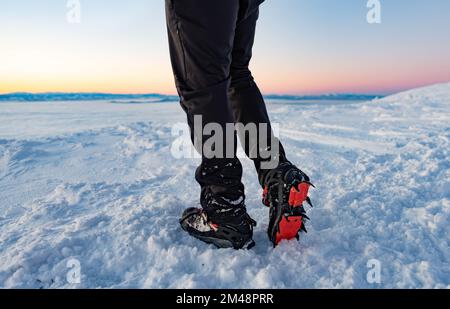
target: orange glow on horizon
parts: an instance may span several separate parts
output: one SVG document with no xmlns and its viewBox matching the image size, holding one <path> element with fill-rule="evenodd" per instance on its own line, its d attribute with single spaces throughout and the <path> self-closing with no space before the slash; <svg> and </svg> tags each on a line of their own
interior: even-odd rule
<svg viewBox="0 0 450 309">
<path fill-rule="evenodd" d="M 138 64 L 128 67 L 109 67 L 103 66 L 79 69 L 73 67 L 63 68 L 38 65 L 28 70 L 17 68 L 11 68 L 5 73 L 0 74 L 0 93 L 25 92 L 41 93 L 46 92 L 88 92 L 122 94 L 136 94 L 157 93 L 171 95 L 176 94 L 173 77 L 170 71 L 170 63 L 165 63 L 153 68 L 149 63 L 142 65 Z M 348 71 L 344 76 L 341 69 L 331 68 L 319 70 L 309 68 L 301 72 L 286 69 L 276 70 L 270 67 L 255 66 L 254 73 L 255 79 L 264 94 L 284 94 L 291 95 L 337 93 L 387 94 L 439 82 L 448 82 L 442 74 L 423 74 L 420 79 L 413 75 L 406 77 L 404 73 L 399 72 L 388 75 L 377 71 L 369 74 L 356 71 Z"/>
</svg>

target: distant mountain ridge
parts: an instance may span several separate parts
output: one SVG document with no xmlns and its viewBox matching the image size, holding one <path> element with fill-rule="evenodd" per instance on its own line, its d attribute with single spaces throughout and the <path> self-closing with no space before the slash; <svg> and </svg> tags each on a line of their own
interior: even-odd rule
<svg viewBox="0 0 450 309">
<path fill-rule="evenodd" d="M 362 94 L 324 94 L 320 95 L 303 95 L 299 96 L 295 95 L 266 95 L 265 98 L 272 100 L 296 100 L 294 101 L 301 100 L 362 100 L 367 101 L 379 98 L 385 97 L 384 95 Z"/>
<path fill-rule="evenodd" d="M 99 93 L 55 93 L 51 92 L 47 93 L 36 93 L 16 92 L 18 93 L 0 94 L 0 101 L 32 102 L 47 101 L 84 101 L 107 100 L 141 100 L 164 101 L 170 101 L 177 100 L 179 97 L 159 94 L 121 94 Z"/>
<path fill-rule="evenodd" d="M 16 92 L 18 93 L 0 94 L 0 102 L 12 101 L 17 102 L 67 101 L 87 101 L 110 100 L 149 100 L 153 102 L 162 102 L 177 101 L 178 97 L 173 95 L 153 94 L 122 94 L 100 93 L 58 93 L 54 92 L 44 93 L 38 93 Z M 269 95 L 265 96 L 266 99 L 275 100 L 290 100 L 294 101 L 301 100 L 371 100 L 377 98 L 384 97 L 377 95 L 353 94 L 328 94 L 324 95 L 307 95 L 303 96 L 285 95 Z"/>
</svg>

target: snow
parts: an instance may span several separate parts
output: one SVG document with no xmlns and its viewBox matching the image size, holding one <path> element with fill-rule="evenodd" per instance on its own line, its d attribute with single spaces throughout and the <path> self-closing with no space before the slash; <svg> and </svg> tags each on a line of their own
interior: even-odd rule
<svg viewBox="0 0 450 309">
<path fill-rule="evenodd" d="M 267 104 L 273 121 L 279 123 L 281 136 L 290 158 L 309 174 L 318 188 L 311 194 L 316 207 L 310 210 L 309 232 L 299 241 L 285 242 L 273 249 L 266 236 L 268 210 L 260 204 L 260 192 L 251 161 L 243 159 L 249 213 L 260 223 L 255 232 L 256 247 L 250 251 L 218 250 L 189 237 L 179 228 L 178 219 L 184 208 L 198 205 L 199 189 L 192 177 L 198 160 L 172 158 L 172 126 L 186 119 L 177 103 L 124 104 L 109 101 L 24 103 L 10 102 L 0 103 L 0 287 L 39 288 L 378 288 L 450 288 L 450 144 L 450 84 L 440 84 L 368 102 L 299 102 L 273 99 Z M 67 282 L 68 260 L 79 260 L 81 279 L 79 284 Z M 381 283 L 367 281 L 368 263 L 373 260 L 380 262 Z"/>
</svg>

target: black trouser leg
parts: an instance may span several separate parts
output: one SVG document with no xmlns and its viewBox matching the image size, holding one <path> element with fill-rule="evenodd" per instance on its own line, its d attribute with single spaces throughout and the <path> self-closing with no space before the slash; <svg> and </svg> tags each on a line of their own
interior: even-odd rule
<svg viewBox="0 0 450 309">
<path fill-rule="evenodd" d="M 203 134 L 197 135 L 194 130 L 195 116 L 202 116 L 202 128 L 211 123 L 217 123 L 225 133 L 227 125 L 235 122 L 259 124 L 264 123 L 269 126 L 269 139 L 271 139 L 270 123 L 262 96 L 254 82 L 248 67 L 250 60 L 259 5 L 263 0 L 166 0 L 166 8 L 171 60 L 182 107 L 186 112 L 193 142 L 202 154 L 202 162 L 196 173 L 196 178 L 202 188 L 201 202 L 204 207 L 208 205 L 207 197 L 212 196 L 223 201 L 244 200 L 244 187 L 241 181 L 242 175 L 242 165 L 236 157 L 235 147 L 237 142 L 235 135 L 229 142 L 225 136 L 221 143 L 224 147 L 225 152 L 229 153 L 228 148 L 233 147 L 232 157 L 207 157 L 202 149 L 205 141 L 211 136 Z M 262 160 L 257 156 L 254 160 L 260 179 L 265 172 L 260 168 Z M 246 154 L 250 154 L 249 143 L 246 143 Z M 195 143 L 201 138 L 203 144 Z"/>
<path fill-rule="evenodd" d="M 182 107 L 186 112 L 192 135 L 192 140 L 198 147 L 203 147 L 205 142 L 211 135 L 200 134 L 196 136 L 194 132 L 194 118 L 202 115 L 202 129 L 209 123 L 217 123 L 225 133 L 226 125 L 234 123 L 227 94 L 230 82 L 230 70 L 235 30 L 238 19 L 240 0 L 217 1 L 205 0 L 166 0 L 166 10 L 171 60 Z M 207 157 L 203 151 L 197 148 L 202 154 L 202 162 L 196 173 L 196 179 L 202 187 L 201 201 L 204 208 L 211 202 L 206 199 L 212 195 L 216 200 L 229 201 L 244 200 L 244 187 L 241 181 L 242 175 L 242 167 L 234 152 L 231 158 L 215 157 Z M 225 137 L 222 141 L 224 148 L 235 147 L 236 143 L 236 136 L 230 143 Z M 204 143 L 199 145 L 195 142 L 201 137 Z"/>
<path fill-rule="evenodd" d="M 262 186 L 265 176 L 270 169 L 263 168 L 262 162 L 275 159 L 280 162 L 286 162 L 286 157 L 285 152 L 279 140 L 274 136 L 264 100 L 258 87 L 255 82 L 249 69 L 249 64 L 252 57 L 252 50 L 254 41 L 256 24 L 259 15 L 259 11 L 258 7 L 250 7 L 246 9 L 241 7 L 240 19 L 236 28 L 232 56 L 232 62 L 230 71 L 231 75 L 231 82 L 229 90 L 229 98 L 233 111 L 235 121 L 244 125 L 253 124 L 257 124 L 257 139 L 253 136 L 251 139 L 245 134 L 240 134 L 241 143 L 245 145 L 244 149 L 246 153 L 254 162 L 258 175 L 259 180 Z M 260 150 L 276 143 L 278 146 L 278 150 L 272 153 L 270 158 L 261 155 Z M 264 146 L 259 144 L 261 134 L 266 137 Z M 262 124 L 266 124 L 266 127 L 258 127 Z"/>
</svg>

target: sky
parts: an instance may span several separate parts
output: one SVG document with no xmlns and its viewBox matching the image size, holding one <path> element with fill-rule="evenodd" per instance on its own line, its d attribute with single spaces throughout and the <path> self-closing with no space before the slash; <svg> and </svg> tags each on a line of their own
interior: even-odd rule
<svg viewBox="0 0 450 309">
<path fill-rule="evenodd" d="M 251 69 L 262 91 L 267 94 L 300 94 L 355 93 L 387 94 L 420 86 L 450 81 L 450 0 L 381 0 L 381 24 L 367 23 L 367 0 L 266 0 L 261 9 Z M 81 23 L 67 23 L 67 0 L 0 0 L 0 93 L 19 92 L 92 92 L 127 93 L 154 93 L 175 94 L 168 51 L 164 7 L 164 0 L 81 0 Z"/>
</svg>

